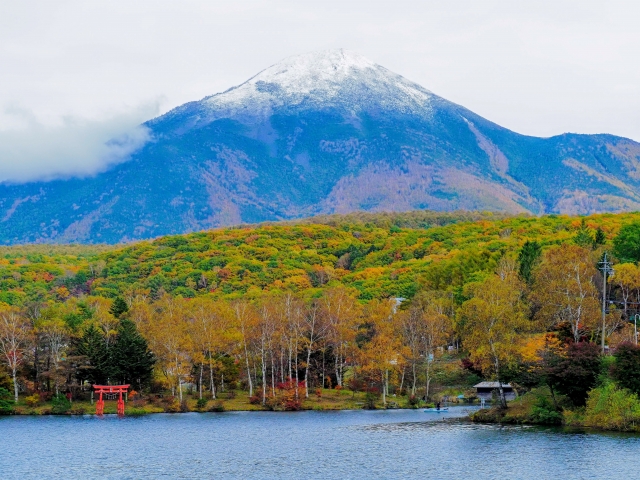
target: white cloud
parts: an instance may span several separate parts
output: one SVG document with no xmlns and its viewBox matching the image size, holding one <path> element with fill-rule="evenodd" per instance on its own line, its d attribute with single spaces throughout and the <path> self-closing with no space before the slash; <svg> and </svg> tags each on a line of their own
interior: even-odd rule
<svg viewBox="0 0 640 480">
<path fill-rule="evenodd" d="M 0 132 L 0 182 L 17 183 L 34 180 L 49 180 L 55 178 L 90 176 L 103 171 L 116 164 L 128 160 L 131 154 L 143 146 L 150 138 L 150 130 L 139 124 L 157 113 L 157 106 L 147 105 L 137 109 L 100 119 L 89 119 L 71 116 L 62 117 L 54 124 L 41 122 L 30 110 L 16 107 L 7 108 L 0 116 L 5 126 Z"/>
</svg>

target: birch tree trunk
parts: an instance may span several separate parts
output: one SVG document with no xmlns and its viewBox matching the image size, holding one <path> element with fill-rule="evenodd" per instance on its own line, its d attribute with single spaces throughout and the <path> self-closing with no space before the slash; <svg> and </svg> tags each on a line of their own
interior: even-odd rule
<svg viewBox="0 0 640 480">
<path fill-rule="evenodd" d="M 429 353 L 427 353 L 426 356 L 426 367 L 425 371 L 426 375 L 426 384 L 425 397 L 425 401 L 428 401 L 429 396 L 430 384 L 431 377 L 430 360 Z"/>
<path fill-rule="evenodd" d="M 210 388 L 212 396 L 212 399 L 216 399 L 216 394 L 214 381 L 213 370 L 213 364 L 211 360 L 211 353 L 210 355 L 210 359 L 209 363 L 210 367 Z"/>
<path fill-rule="evenodd" d="M 17 378 L 17 368 L 13 367 L 15 368 L 12 368 L 12 378 L 14 386 L 14 402 L 17 403 L 18 401 L 18 394 L 19 392 Z"/>
<path fill-rule="evenodd" d="M 266 368 L 264 340 L 263 337 L 261 344 L 261 359 L 262 381 L 262 404 L 265 405 L 266 403 L 266 390 L 267 386 L 266 379 Z"/>
<path fill-rule="evenodd" d="M 275 379 L 275 365 L 274 363 L 273 354 L 271 354 L 271 377 L 272 393 L 272 397 L 276 398 Z"/>
<path fill-rule="evenodd" d="M 383 383 L 382 395 L 383 405 L 386 406 L 386 380 L 384 372 L 382 374 L 382 385 Z"/>
<path fill-rule="evenodd" d="M 246 365 L 247 373 L 249 388 L 249 397 L 253 396 L 253 386 L 252 377 L 249 359 L 247 344 L 245 339 L 244 344 L 244 348 Z M 213 381 L 212 384 L 213 386 Z"/>
<path fill-rule="evenodd" d="M 417 383 L 416 374 L 416 364 L 415 360 L 412 364 L 412 372 L 413 376 L 412 383 L 412 395 L 415 396 L 416 390 L 416 381 Z"/>
</svg>

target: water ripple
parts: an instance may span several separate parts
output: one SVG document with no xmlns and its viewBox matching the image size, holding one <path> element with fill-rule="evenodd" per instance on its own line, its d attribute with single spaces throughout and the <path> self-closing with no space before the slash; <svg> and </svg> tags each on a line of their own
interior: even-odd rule
<svg viewBox="0 0 640 480">
<path fill-rule="evenodd" d="M 223 478 L 261 479 L 270 478 L 374 479 L 407 478 L 450 479 L 471 478 L 480 480 L 500 478 L 529 479 L 595 479 L 638 478 L 640 437 L 635 435 L 605 434 L 523 426 L 477 425 L 459 419 L 466 413 L 463 409 L 453 409 L 442 415 L 430 415 L 421 411 L 248 413 L 162 415 L 120 419 L 113 417 L 22 417 L 0 418 L 0 478 L 5 479 L 81 478 L 86 479 L 153 479 L 157 478 L 196 479 Z"/>
</svg>

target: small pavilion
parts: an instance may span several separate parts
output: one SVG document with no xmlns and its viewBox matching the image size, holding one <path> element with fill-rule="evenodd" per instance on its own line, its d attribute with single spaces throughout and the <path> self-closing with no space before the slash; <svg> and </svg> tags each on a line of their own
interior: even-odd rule
<svg viewBox="0 0 640 480">
<path fill-rule="evenodd" d="M 479 399 L 486 401 L 491 401 L 494 395 L 499 395 L 499 382 L 491 382 L 485 381 L 473 386 L 476 390 L 476 394 Z M 511 385 L 503 383 L 502 386 L 505 396 L 506 401 L 512 400 L 516 398 L 516 393 Z"/>
</svg>

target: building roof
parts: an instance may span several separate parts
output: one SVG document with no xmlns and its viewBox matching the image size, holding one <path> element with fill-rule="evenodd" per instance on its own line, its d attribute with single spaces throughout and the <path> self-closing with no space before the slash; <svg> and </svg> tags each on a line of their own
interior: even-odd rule
<svg viewBox="0 0 640 480">
<path fill-rule="evenodd" d="M 495 389 L 499 388 L 499 383 L 497 382 L 489 382 L 485 381 L 473 386 L 475 387 L 473 388 L 495 388 Z M 513 387 L 509 384 L 502 383 L 502 387 L 505 388 L 511 388 Z"/>
</svg>

